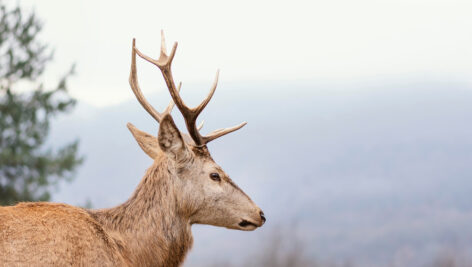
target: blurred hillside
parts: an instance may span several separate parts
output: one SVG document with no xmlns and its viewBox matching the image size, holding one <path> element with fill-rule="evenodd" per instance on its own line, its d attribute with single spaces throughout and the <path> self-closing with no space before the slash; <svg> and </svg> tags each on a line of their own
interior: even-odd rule
<svg viewBox="0 0 472 267">
<path fill-rule="evenodd" d="M 233 125 L 247 119 L 248 126 L 209 145 L 214 158 L 266 213 L 268 221 L 264 227 L 253 232 L 241 232 L 198 225 L 193 227 L 195 242 L 185 266 L 207 266 L 213 263 L 231 262 L 235 266 L 243 265 L 270 247 L 274 231 L 282 231 L 302 244 L 304 257 L 307 261 L 347 266 L 434 266 L 453 252 L 457 263 L 470 261 L 472 253 L 472 178 L 472 85 L 431 77 L 418 77 L 414 79 L 379 79 L 318 83 L 263 84 L 259 83 L 222 83 L 201 118 L 205 119 L 204 132 Z M 151 162 L 137 145 L 125 126 L 128 121 L 150 133 L 157 134 L 157 125 L 135 100 L 117 106 L 99 109 L 79 104 L 73 116 L 58 120 L 53 127 L 51 143 L 60 144 L 77 136 L 81 141 L 81 152 L 87 159 L 73 184 L 61 186 L 54 200 L 74 204 L 84 203 L 88 197 L 96 208 L 113 206 L 127 199 Z M 208 85 L 183 85 L 182 94 L 193 105 L 205 95 Z M 159 109 L 165 107 L 170 99 L 167 92 L 161 91 L 147 98 Z M 181 117 L 175 109 L 174 117 Z"/>
</svg>

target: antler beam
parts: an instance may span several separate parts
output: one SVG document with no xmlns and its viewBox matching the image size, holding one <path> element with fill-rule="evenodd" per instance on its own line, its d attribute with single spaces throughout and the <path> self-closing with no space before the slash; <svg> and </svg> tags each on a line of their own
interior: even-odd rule
<svg viewBox="0 0 472 267">
<path fill-rule="evenodd" d="M 136 55 L 135 43 L 135 39 L 133 39 L 132 46 L 132 57 L 130 74 L 129 81 L 131 88 L 137 99 L 143 107 L 154 119 L 160 123 L 163 116 L 163 114 L 170 113 L 174 106 L 174 102 L 172 99 L 169 104 L 162 114 L 160 113 L 153 108 L 146 99 L 142 93 L 137 78 Z M 176 90 L 180 91 L 180 87 Z"/>
<path fill-rule="evenodd" d="M 130 84 L 132 84 L 133 71 L 133 64 L 134 66 L 134 77 L 136 76 L 135 53 L 145 60 L 155 65 L 160 69 L 173 100 L 182 114 L 184 118 L 189 134 L 197 146 L 204 146 L 209 142 L 217 138 L 242 128 L 246 123 L 246 121 L 236 126 L 217 130 L 203 137 L 199 132 L 201 126 L 197 127 L 196 122 L 198 116 L 208 104 L 214 93 L 218 84 L 219 70 L 217 71 L 214 83 L 213 84 L 208 95 L 199 105 L 194 108 L 188 107 L 183 101 L 179 94 L 181 83 L 176 87 L 172 74 L 171 67 L 174 56 L 178 45 L 176 41 L 173 46 L 169 55 L 167 54 L 164 34 L 161 30 L 161 48 L 159 58 L 156 60 L 149 57 L 140 52 L 135 46 L 135 43 L 133 39 L 133 52 L 132 71 L 130 77 Z M 133 91 L 140 102 L 143 106 L 156 120 L 160 121 L 160 114 L 151 107 L 144 98 L 143 98 L 136 79 L 133 79 L 135 87 L 132 85 Z"/>
</svg>

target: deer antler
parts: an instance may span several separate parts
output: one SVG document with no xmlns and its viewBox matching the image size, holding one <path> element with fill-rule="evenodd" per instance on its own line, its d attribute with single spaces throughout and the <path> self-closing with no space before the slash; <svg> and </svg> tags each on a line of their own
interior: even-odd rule
<svg viewBox="0 0 472 267">
<path fill-rule="evenodd" d="M 169 104 L 162 114 L 160 113 L 153 108 L 146 99 L 143 95 L 138 83 L 137 76 L 136 58 L 135 39 L 133 39 L 132 46 L 132 58 L 130 74 L 129 81 L 131 88 L 137 99 L 143 107 L 154 119 L 160 123 L 163 116 L 163 114 L 169 113 L 170 114 L 174 106 L 174 102 L 172 99 Z M 180 87 L 176 90 L 180 91 Z"/>
<path fill-rule="evenodd" d="M 195 108 L 189 108 L 183 101 L 179 93 L 182 82 L 177 88 L 173 79 L 171 68 L 172 61 L 175 55 L 177 45 L 177 41 L 173 46 L 169 55 L 167 54 L 164 34 L 161 30 L 161 49 L 159 58 L 156 60 L 149 57 L 141 53 L 135 46 L 133 40 L 133 53 L 137 53 L 142 58 L 158 67 L 161 71 L 173 100 L 184 117 L 189 134 L 197 146 L 204 146 L 209 142 L 217 138 L 242 128 L 247 123 L 245 122 L 233 127 L 216 130 L 205 136 L 203 136 L 198 132 L 202 125 L 198 127 L 196 125 L 196 121 L 198 116 L 210 101 L 216 89 L 218 81 L 219 71 L 218 70 L 213 84 L 207 97 Z M 138 90 L 133 89 L 138 99 L 145 109 L 155 118 L 159 121 L 161 115 L 152 108 L 141 95 L 142 99 L 136 94 L 136 90 L 140 93 L 138 86 Z M 133 73 L 133 65 L 136 62 L 132 62 L 132 75 Z M 131 74 L 130 79 L 130 85 L 131 83 Z"/>
</svg>

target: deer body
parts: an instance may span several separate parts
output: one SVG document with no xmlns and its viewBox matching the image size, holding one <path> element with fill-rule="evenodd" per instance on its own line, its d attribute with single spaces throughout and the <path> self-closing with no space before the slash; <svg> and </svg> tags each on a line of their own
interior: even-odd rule
<svg viewBox="0 0 472 267">
<path fill-rule="evenodd" d="M 192 246 L 192 239 L 190 218 L 186 216 L 180 216 L 175 208 L 178 204 L 176 197 L 173 193 L 175 188 L 168 176 L 173 171 L 167 167 L 166 161 L 157 160 L 149 169 L 130 199 L 121 205 L 110 209 L 96 210 L 88 210 L 64 204 L 48 203 L 21 203 L 13 207 L 0 207 L 0 259 L 4 260 L 0 265 L 10 266 L 16 264 L 31 266 L 38 263 L 62 266 L 66 265 L 129 266 L 177 266 L 182 263 L 187 252 Z M 23 238 L 17 241 L 18 236 Z"/>
<path fill-rule="evenodd" d="M 213 160 L 206 145 L 208 142 L 242 127 L 245 123 L 235 127 L 219 130 L 205 136 L 201 136 L 195 122 L 198 115 L 208 103 L 216 87 L 216 81 L 209 95 L 198 107 L 191 109 L 184 104 L 173 81 L 170 66 L 175 52 L 176 44 L 169 56 L 165 53 L 164 37 L 160 57 L 157 61 L 138 52 L 133 43 L 130 85 L 138 100 L 143 106 L 160 124 L 158 136 L 156 137 L 141 131 L 128 123 L 128 127 L 144 152 L 155 161 L 149 168 L 131 197 L 124 203 L 113 208 L 98 210 L 89 210 L 63 204 L 45 203 L 21 203 L 12 207 L 0 207 L 0 266 L 36 266 L 40 265 L 57 266 L 72 265 L 85 266 L 180 266 L 193 243 L 191 229 L 192 224 L 207 224 L 234 229 L 250 231 L 264 224 L 265 218 L 262 212 Z M 137 83 L 136 68 L 136 54 L 156 65 L 161 69 L 172 97 L 173 101 L 162 114 L 156 111 L 144 98 Z M 174 101 L 184 116 L 190 135 L 183 134 L 179 131 L 170 114 Z"/>
</svg>

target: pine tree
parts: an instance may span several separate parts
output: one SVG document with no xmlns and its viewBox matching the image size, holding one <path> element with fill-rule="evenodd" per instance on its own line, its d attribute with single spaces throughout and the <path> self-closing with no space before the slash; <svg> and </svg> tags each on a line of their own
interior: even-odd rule
<svg viewBox="0 0 472 267">
<path fill-rule="evenodd" d="M 37 39 L 43 24 L 37 18 L 34 12 L 25 15 L 19 7 L 8 9 L 4 3 L 0 0 L 0 205 L 10 205 L 22 201 L 45 201 L 50 199 L 50 194 L 55 184 L 62 180 L 70 181 L 73 177 L 74 171 L 83 160 L 78 154 L 78 140 L 74 141 L 60 148 L 56 149 L 45 147 L 50 128 L 50 121 L 54 116 L 71 110 L 77 102 L 67 93 L 67 80 L 73 73 L 73 67 L 60 79 L 55 87 L 48 89 L 38 81 L 52 57 L 53 53 L 49 46 Z M 18 88 L 20 84 L 24 87 L 25 84 L 31 86 L 30 90 L 19 92 Z"/>
</svg>

